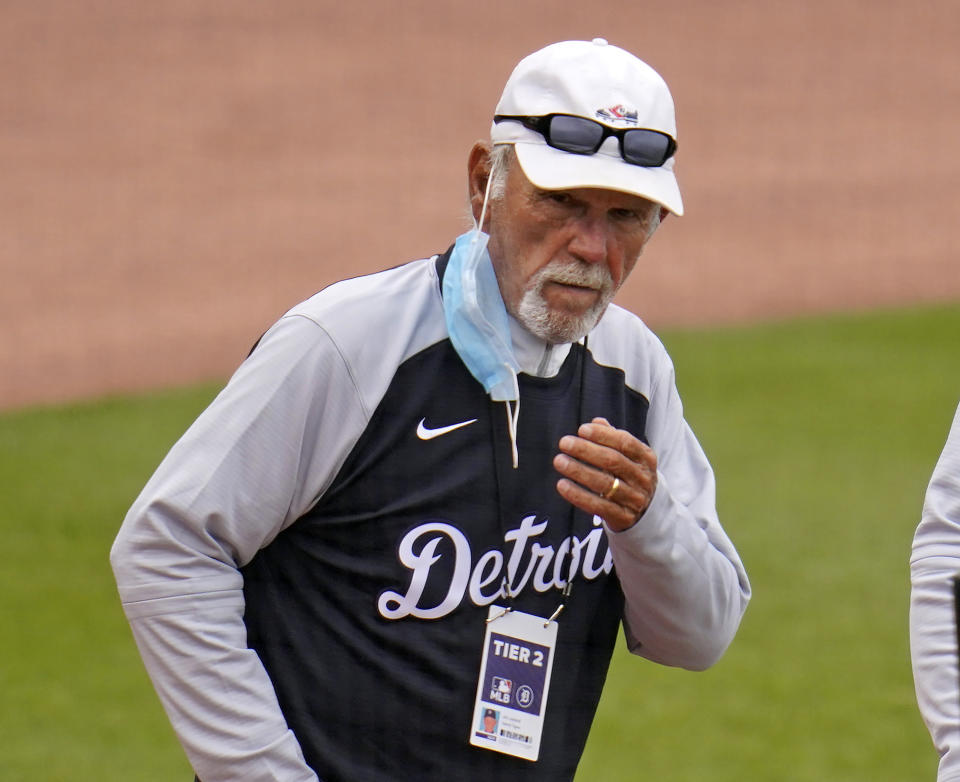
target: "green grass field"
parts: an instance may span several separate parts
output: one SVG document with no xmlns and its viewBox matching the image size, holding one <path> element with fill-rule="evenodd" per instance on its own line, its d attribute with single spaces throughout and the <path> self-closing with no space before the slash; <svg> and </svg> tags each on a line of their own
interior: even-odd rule
<svg viewBox="0 0 960 782">
<path fill-rule="evenodd" d="M 908 556 L 927 481 L 945 438 L 960 392 L 960 306 L 802 320 L 758 327 L 666 332 L 663 337 L 674 358 L 686 411 L 717 471 L 721 518 L 746 563 L 756 593 L 737 640 L 721 663 L 704 674 L 665 669 L 618 651 L 578 780 L 893 782 L 934 778 L 935 755 L 915 707 L 907 642 Z M 50 409 L 26 410 L 0 416 L 0 531 L 6 563 L 0 571 L 0 689 L 0 780 L 44 780 L 188 780 L 191 773 L 147 680 L 119 606 L 106 554 L 128 506 L 169 447 L 217 390 L 206 387 Z"/>
</svg>

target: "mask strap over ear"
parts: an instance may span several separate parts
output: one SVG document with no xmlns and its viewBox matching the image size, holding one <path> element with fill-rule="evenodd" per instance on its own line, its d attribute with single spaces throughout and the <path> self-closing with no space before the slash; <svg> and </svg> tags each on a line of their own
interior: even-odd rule
<svg viewBox="0 0 960 782">
<path fill-rule="evenodd" d="M 487 179 L 480 217 L 479 221 L 476 226 L 477 229 L 482 231 L 483 229 L 488 202 L 494 176 L 493 164 L 491 162 L 491 168 Z"/>
</svg>

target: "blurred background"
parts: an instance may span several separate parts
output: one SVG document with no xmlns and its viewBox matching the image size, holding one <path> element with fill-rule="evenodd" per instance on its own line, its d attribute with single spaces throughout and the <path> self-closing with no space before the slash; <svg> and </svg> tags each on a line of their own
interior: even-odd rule
<svg viewBox="0 0 960 782">
<path fill-rule="evenodd" d="M 0 547 L 6 563 L 0 570 L 0 780 L 188 780 L 189 768 L 147 679 L 120 609 L 106 555 L 125 512 L 162 457 L 277 316 L 330 282 L 440 252 L 464 229 L 466 153 L 484 137 L 505 79 L 521 56 L 556 40 L 601 36 L 640 55 L 666 77 L 678 107 L 680 181 L 687 215 L 666 220 L 618 299 L 661 333 L 675 361 L 686 413 L 717 471 L 720 515 L 747 566 L 756 593 L 739 635 L 719 666 L 701 675 L 669 670 L 617 654 L 578 780 L 897 782 L 934 778 L 936 757 L 916 709 L 907 641 L 908 557 L 926 486 L 960 395 L 960 270 L 952 232 L 960 212 L 960 4 L 952 0 L 679 1 L 656 5 L 605 0 L 428 1 L 78 0 L 0 1 Z"/>
<path fill-rule="evenodd" d="M 266 327 L 289 307 L 337 278 L 375 270 L 443 250 L 463 227 L 466 157 L 472 141 L 484 137 L 505 79 L 520 57 L 555 40 L 602 36 L 647 60 L 668 80 L 677 104 L 680 148 L 677 167 L 688 214 L 665 225 L 619 299 L 655 325 L 709 324 L 957 297 L 960 285 L 951 232 L 960 204 L 960 6 L 952 0 L 815 0 L 792 2 L 679 0 L 656 5 L 605 0 L 489 0 L 483 4 L 418 0 L 341 3 L 328 0 L 171 0 L 161 3 L 109 0 L 40 0 L 4 3 L 0 12 L 0 270 L 0 408 L 92 396 L 108 390 L 144 389 L 225 375 Z"/>
</svg>

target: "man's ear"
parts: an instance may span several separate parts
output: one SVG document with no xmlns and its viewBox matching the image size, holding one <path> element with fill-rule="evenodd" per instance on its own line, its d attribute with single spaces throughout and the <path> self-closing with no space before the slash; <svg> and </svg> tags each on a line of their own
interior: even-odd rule
<svg viewBox="0 0 960 782">
<path fill-rule="evenodd" d="M 475 221 L 479 221 L 491 166 L 490 158 L 491 148 L 489 142 L 477 141 L 471 149 L 468 160 L 468 188 L 470 207 Z"/>
<path fill-rule="evenodd" d="M 671 212 L 665 207 L 660 207 L 660 224 L 664 221 Z"/>
</svg>

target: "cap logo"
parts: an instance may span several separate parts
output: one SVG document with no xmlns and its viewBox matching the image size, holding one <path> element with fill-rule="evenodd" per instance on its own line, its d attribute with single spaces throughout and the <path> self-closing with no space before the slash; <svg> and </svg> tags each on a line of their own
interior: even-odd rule
<svg viewBox="0 0 960 782">
<path fill-rule="evenodd" d="M 622 104 L 618 104 L 607 108 L 597 109 L 596 116 L 607 123 L 614 124 L 625 124 L 636 125 L 638 122 L 638 111 L 626 108 Z"/>
</svg>

